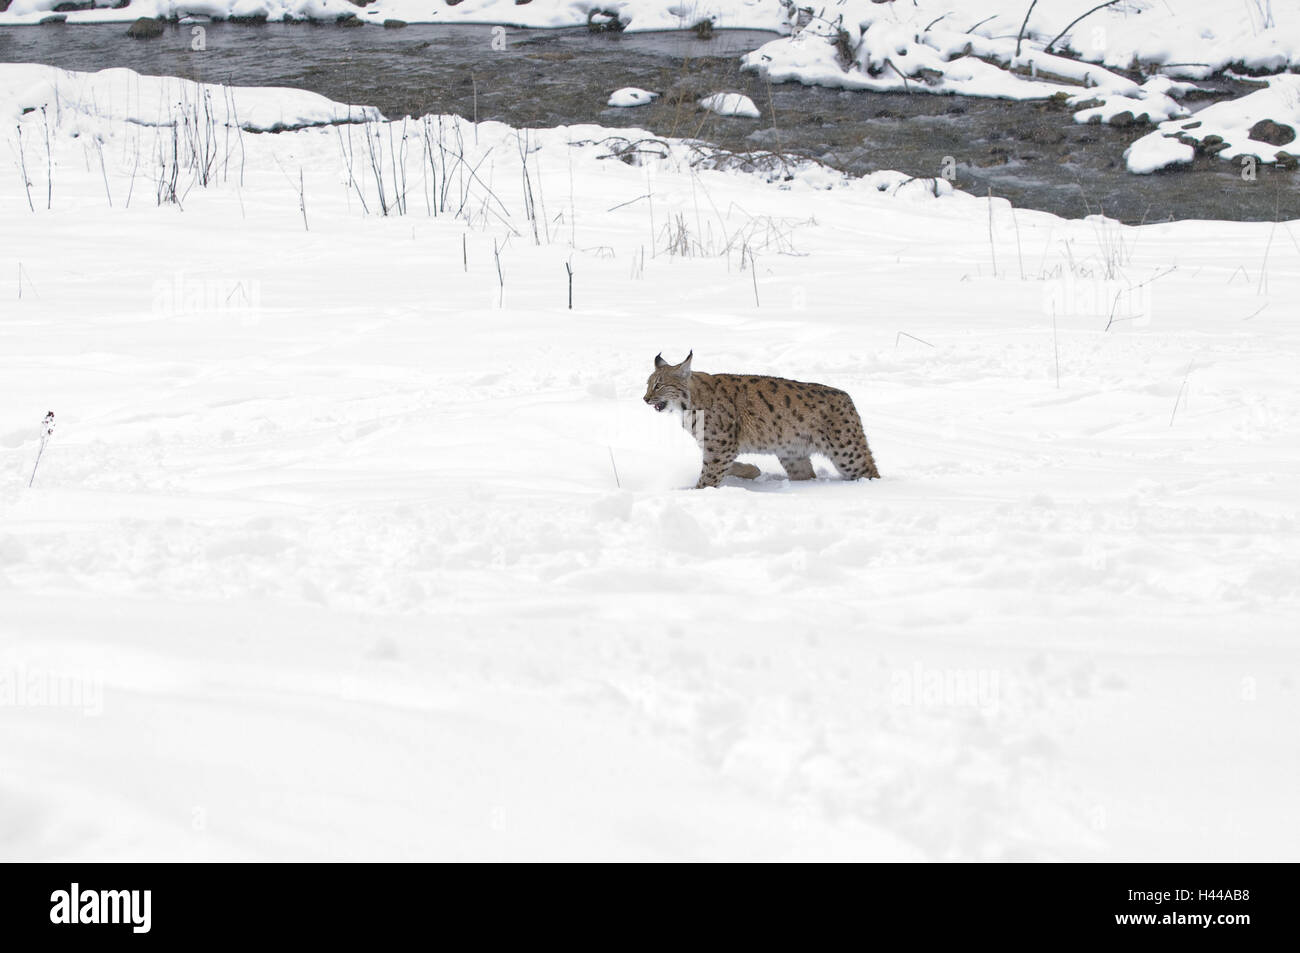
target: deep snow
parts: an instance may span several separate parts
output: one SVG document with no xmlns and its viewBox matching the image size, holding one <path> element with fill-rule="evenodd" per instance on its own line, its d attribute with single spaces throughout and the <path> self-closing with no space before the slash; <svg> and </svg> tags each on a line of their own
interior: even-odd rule
<svg viewBox="0 0 1300 953">
<path fill-rule="evenodd" d="M 1297 859 L 1297 524 L 1300 400 L 1295 388 L 1300 224 L 1189 222 L 1130 228 L 1102 219 L 1067 221 L 885 173 L 855 181 L 816 167 L 755 173 L 691 168 L 692 148 L 591 126 L 528 132 L 451 118 L 217 137 L 206 189 L 180 168 L 177 205 L 164 202 L 171 129 L 48 107 L 49 75 L 30 67 L 30 81 L 0 85 L 8 165 L 0 185 L 0 801 L 0 855 L 6 859 L 447 858 Z M 692 492 L 699 454 L 688 436 L 639 400 L 655 353 L 677 359 L 692 347 L 700 370 L 780 374 L 846 388 L 860 409 L 884 480 L 790 485 L 766 457 L 763 479 Z M 406 215 L 380 216 L 376 169 L 391 192 L 405 142 Z M 30 490 L 42 416 L 59 420 Z"/>
</svg>

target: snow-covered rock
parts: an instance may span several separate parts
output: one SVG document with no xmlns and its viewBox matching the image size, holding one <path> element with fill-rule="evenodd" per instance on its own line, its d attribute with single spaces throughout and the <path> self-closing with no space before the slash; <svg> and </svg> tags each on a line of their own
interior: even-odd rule
<svg viewBox="0 0 1300 953">
<path fill-rule="evenodd" d="M 752 118 L 760 118 L 760 112 L 750 97 L 739 93 L 715 93 L 701 99 L 699 103 L 700 107 L 722 116 Z"/>
<path fill-rule="evenodd" d="M 1123 156 L 1128 171 L 1137 174 L 1147 174 L 1180 165 L 1190 164 L 1196 155 L 1192 146 L 1180 141 L 1175 137 L 1153 132 L 1137 140 L 1126 149 Z"/>
<path fill-rule="evenodd" d="M 660 94 L 633 87 L 624 87 L 612 93 L 607 103 L 608 107 L 629 108 L 651 104 Z"/>
</svg>

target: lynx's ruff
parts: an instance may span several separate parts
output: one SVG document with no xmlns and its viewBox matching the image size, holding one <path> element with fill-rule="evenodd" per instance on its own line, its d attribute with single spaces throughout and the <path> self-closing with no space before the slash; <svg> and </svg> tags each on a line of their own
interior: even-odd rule
<svg viewBox="0 0 1300 953">
<path fill-rule="evenodd" d="M 752 465 L 734 463 L 741 453 L 775 453 L 791 480 L 813 479 L 815 475 L 809 455 L 815 452 L 827 456 L 845 480 L 880 477 L 857 412 L 849 395 L 833 387 L 766 376 L 691 372 L 692 352 L 680 365 L 670 365 L 657 355 L 644 400 L 658 412 L 672 410 L 681 413 L 683 426 L 697 441 L 703 453 L 703 465 L 697 488 L 717 486 L 726 474 L 751 478 L 759 473 Z"/>
</svg>

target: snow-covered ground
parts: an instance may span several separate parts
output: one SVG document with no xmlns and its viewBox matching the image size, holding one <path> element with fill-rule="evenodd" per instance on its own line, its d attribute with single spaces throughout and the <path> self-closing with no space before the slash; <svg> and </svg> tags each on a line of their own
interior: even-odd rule
<svg viewBox="0 0 1300 953">
<path fill-rule="evenodd" d="M 206 118 L 198 89 L 177 87 L 162 126 L 53 105 L 51 75 L 34 66 L 0 84 L 7 162 L 0 186 L 0 851 L 4 859 L 432 858 L 1300 859 L 1297 613 L 1300 608 L 1300 395 L 1296 390 L 1300 225 L 1190 222 L 1132 228 L 1099 218 L 1070 222 L 886 173 L 855 181 L 815 167 L 759 172 L 692 167 L 690 146 L 593 126 L 527 132 L 446 117 L 242 135 Z M 692 348 L 698 370 L 772 373 L 844 387 L 861 410 L 883 480 L 790 485 L 768 457 L 761 480 L 694 492 L 699 453 L 685 433 L 640 401 L 655 353 L 677 360 Z M 46 411 L 58 423 L 28 489 Z M 244 92 L 269 112 L 283 93 Z M 64 73 L 60 91 L 94 84 Z"/>
</svg>

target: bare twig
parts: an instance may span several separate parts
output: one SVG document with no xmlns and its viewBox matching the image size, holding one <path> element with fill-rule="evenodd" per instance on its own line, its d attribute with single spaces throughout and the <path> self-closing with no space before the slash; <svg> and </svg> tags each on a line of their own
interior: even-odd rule
<svg viewBox="0 0 1300 953">
<path fill-rule="evenodd" d="M 1020 233 L 1014 207 L 1011 210 L 1011 215 L 1015 231 L 1017 248 L 1018 261 L 1021 280 L 1025 280 L 1025 275 Z"/>
<path fill-rule="evenodd" d="M 21 262 L 18 262 L 18 297 L 21 301 L 23 294 L 23 284 L 25 279 L 27 286 L 38 299 L 41 297 L 31 280 L 29 275 Z"/>
<path fill-rule="evenodd" d="M 20 174 L 22 178 L 30 211 L 34 212 L 34 206 L 31 196 L 31 183 L 27 173 L 25 161 L 25 151 L 23 147 L 22 136 L 22 127 L 20 123 L 16 128 L 18 139 L 18 147 L 20 162 Z"/>
<path fill-rule="evenodd" d="M 1172 428 L 1177 410 L 1186 388 L 1187 382 L 1190 372 L 1192 361 L 1189 361 L 1186 372 L 1178 393 L 1171 416 L 1169 426 Z"/>
<path fill-rule="evenodd" d="M 1055 310 L 1055 303 L 1053 303 L 1053 337 L 1055 364 L 1056 386 L 1059 391 L 1060 385 L 1059 348 L 1057 332 L 1057 320 Z"/>
<path fill-rule="evenodd" d="M 993 211 L 991 185 L 988 188 L 988 229 L 993 272 L 993 276 L 997 278 L 997 271 L 996 254 L 994 242 L 993 219 Z"/>
<path fill-rule="evenodd" d="M 621 481 L 618 473 L 614 455 L 611 447 L 607 447 L 609 454 L 617 488 L 621 489 Z"/>
<path fill-rule="evenodd" d="M 45 106 L 41 106 L 41 110 L 45 136 L 44 135 L 47 155 L 47 210 L 52 209 L 52 155 L 50 143 L 50 137 L 47 110 Z"/>
<path fill-rule="evenodd" d="M 504 280 L 501 265 L 497 240 L 493 239 L 494 254 L 499 282 L 499 307 L 503 306 L 504 290 Z"/>
<path fill-rule="evenodd" d="M 950 15 L 951 11 L 950 11 L 937 17 L 924 27 L 924 29 L 920 32 L 927 32 L 936 24 L 945 18 Z"/>
<path fill-rule="evenodd" d="M 1026 27 L 1029 19 L 1038 0 L 1032 0 L 1027 11 L 1017 36 L 1017 41 L 1015 53 L 1015 57 L 1019 58 L 1021 51 L 1021 45 Z"/>
<path fill-rule="evenodd" d="M 95 141 L 99 156 L 102 174 L 109 206 L 113 206 L 109 184 L 107 178 L 102 142 L 97 137 Z"/>
<path fill-rule="evenodd" d="M 910 94 L 911 91 L 907 76 L 902 73 L 892 61 L 892 60 L 886 57 L 885 63 L 898 74 L 904 83 L 905 91 Z"/>
<path fill-rule="evenodd" d="M 1120 1 L 1118 0 L 1109 0 L 1096 6 L 1087 11 L 1068 24 L 1052 41 L 1048 43 L 1044 49 L 1045 52 L 1051 53 L 1055 44 L 1071 30 L 1080 21 L 1098 10 L 1111 6 Z"/>
<path fill-rule="evenodd" d="M 619 204 L 607 210 L 607 213 L 635 203 L 643 199 L 647 199 L 651 197 L 650 193 L 647 193 L 636 198 Z"/>
<path fill-rule="evenodd" d="M 55 425 L 54 413 L 51 411 L 45 415 L 42 425 L 42 432 L 37 456 L 29 482 L 29 488 L 33 485 L 34 479 L 44 450 L 49 439 L 52 435 L 54 431 Z"/>
</svg>

